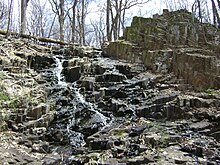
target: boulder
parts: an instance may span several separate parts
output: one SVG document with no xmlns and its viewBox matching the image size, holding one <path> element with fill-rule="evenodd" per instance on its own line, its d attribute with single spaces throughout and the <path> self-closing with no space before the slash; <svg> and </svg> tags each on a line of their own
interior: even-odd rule
<svg viewBox="0 0 220 165">
<path fill-rule="evenodd" d="M 120 82 L 127 79 L 126 76 L 120 73 L 114 72 L 106 72 L 102 75 L 97 75 L 96 77 L 96 81 L 99 82 Z"/>
<path fill-rule="evenodd" d="M 49 55 L 39 55 L 31 56 L 33 55 L 29 56 L 28 57 L 28 66 L 29 66 L 35 70 L 39 70 L 48 68 L 55 64 L 55 61 L 53 57 Z"/>
<path fill-rule="evenodd" d="M 195 89 L 200 90 L 217 87 L 219 88 L 219 86 L 215 86 L 220 83 L 215 81 L 218 81 L 219 71 L 217 60 L 216 56 L 211 55 L 206 55 L 206 52 L 200 50 L 198 53 L 198 49 L 181 49 L 179 52 L 174 55 L 173 62 L 173 70 L 175 74 L 179 77 L 183 77 L 187 83 L 189 83 L 193 85 Z"/>
<path fill-rule="evenodd" d="M 88 91 L 93 91 L 95 88 L 95 77 L 85 77 L 82 79 L 80 79 L 81 85 L 83 87 Z"/>
<path fill-rule="evenodd" d="M 64 70 L 64 76 L 66 81 L 69 82 L 74 82 L 80 79 L 81 75 L 81 70 L 80 66 L 76 66 L 74 67 L 69 67 Z"/>
<path fill-rule="evenodd" d="M 41 116 L 47 112 L 47 105 L 44 103 L 39 104 L 38 106 L 34 107 L 31 109 L 27 111 L 27 117 L 29 117 L 35 120 L 40 118 Z"/>
</svg>

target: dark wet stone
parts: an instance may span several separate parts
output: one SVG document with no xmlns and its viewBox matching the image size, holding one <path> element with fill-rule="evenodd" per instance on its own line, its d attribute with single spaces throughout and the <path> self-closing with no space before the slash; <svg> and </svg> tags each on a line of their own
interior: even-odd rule
<svg viewBox="0 0 220 165">
<path fill-rule="evenodd" d="M 99 150 L 99 149 L 103 150 L 107 149 L 107 144 L 108 140 L 100 139 L 92 139 L 94 140 L 90 140 L 88 146 L 89 144 L 89 147 L 93 150 Z"/>
<path fill-rule="evenodd" d="M 212 126 L 212 124 L 206 120 L 204 120 L 199 122 L 193 123 L 189 126 L 195 131 L 199 131 L 209 128 L 213 127 Z"/>
<path fill-rule="evenodd" d="M 47 142 L 41 142 L 37 144 L 33 144 L 32 147 L 32 152 L 45 153 L 45 154 L 50 152 L 49 143 Z"/>
<path fill-rule="evenodd" d="M 130 138 L 131 137 L 138 136 L 146 129 L 146 126 L 137 126 L 139 127 L 135 127 L 131 128 L 131 133 L 129 133 Z"/>
<path fill-rule="evenodd" d="M 48 154 L 45 158 L 44 156 L 43 163 L 45 165 L 49 165 L 60 164 L 62 161 L 62 159 L 60 155 L 58 153 L 57 155 L 53 154 Z"/>
<path fill-rule="evenodd" d="M 44 69 L 51 67 L 54 63 L 55 65 L 55 62 L 52 56 L 46 55 L 37 55 L 33 56 L 28 56 L 28 60 L 29 66 L 35 70 Z"/>
<path fill-rule="evenodd" d="M 96 77 L 96 81 L 99 82 L 120 82 L 126 79 L 126 76 L 122 74 L 113 72 L 114 73 L 108 72 L 106 72 L 102 75 L 97 75 Z"/>
<path fill-rule="evenodd" d="M 136 157 L 129 159 L 128 158 L 127 164 L 130 165 L 135 165 L 146 164 L 151 162 L 155 162 L 153 161 L 153 157 L 151 158 L 149 158 L 145 156 L 136 156 Z"/>
<path fill-rule="evenodd" d="M 95 65 L 94 68 L 94 74 L 99 75 L 100 75 L 104 74 L 107 69 L 106 67 L 99 65 Z"/>
<path fill-rule="evenodd" d="M 121 64 L 122 65 L 118 64 L 120 65 L 116 65 L 116 69 L 118 69 L 120 73 L 124 74 L 125 75 L 128 77 L 132 76 L 131 75 L 131 67 L 127 64 L 128 65 L 123 64 L 125 65 Z"/>
<path fill-rule="evenodd" d="M 80 66 L 77 66 L 73 67 L 69 67 L 64 70 L 64 75 L 67 82 L 75 82 L 75 81 L 79 80 L 79 79 L 81 76 L 81 67 Z"/>
<path fill-rule="evenodd" d="M 45 104 L 41 104 L 37 106 L 32 108 L 33 109 L 28 110 L 27 115 L 27 117 L 30 117 L 34 119 L 38 119 L 44 114 L 45 114 L 47 108 Z"/>
<path fill-rule="evenodd" d="M 85 88 L 85 90 L 93 91 L 95 88 L 95 77 L 86 77 L 80 80 L 81 84 L 81 86 Z"/>
<path fill-rule="evenodd" d="M 218 141 L 220 141 L 220 131 L 217 131 L 210 134 L 210 136 L 212 136 Z"/>
</svg>

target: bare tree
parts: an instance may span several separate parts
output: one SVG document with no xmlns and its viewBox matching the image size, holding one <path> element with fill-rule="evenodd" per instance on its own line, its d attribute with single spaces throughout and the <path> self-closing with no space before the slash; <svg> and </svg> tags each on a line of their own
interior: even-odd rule
<svg viewBox="0 0 220 165">
<path fill-rule="evenodd" d="M 163 0 L 164 4 L 165 3 L 167 8 L 172 11 L 175 10 L 183 9 L 184 8 L 185 9 L 190 8 L 190 5 L 188 0 Z"/>
<path fill-rule="evenodd" d="M 214 1 L 215 0 L 211 0 L 212 6 L 213 19 L 213 23 L 218 26 L 220 27 L 220 19 L 219 15 L 218 10 Z M 219 7 L 219 11 L 220 9 L 220 4 L 219 0 L 217 0 Z"/>
<path fill-rule="evenodd" d="M 203 22 L 203 17 L 202 12 L 201 1 L 199 0 L 197 0 L 198 8 L 199 12 L 198 10 L 200 22 Z"/>
<path fill-rule="evenodd" d="M 110 25 L 110 14 L 111 4 L 111 0 L 107 0 L 106 11 L 106 29 L 107 41 L 111 41 Z"/>
<path fill-rule="evenodd" d="M 47 19 L 51 18 L 50 17 L 46 15 L 50 15 L 48 13 L 48 11 L 46 11 L 46 6 L 47 0 L 42 3 L 42 1 L 38 0 L 34 0 L 36 1 L 31 1 L 30 4 L 29 20 L 28 21 L 29 29 L 28 29 L 31 34 L 34 35 L 44 37 L 46 36 L 46 29 L 48 29 L 46 23 L 47 25 Z"/>
<path fill-rule="evenodd" d="M 60 41 L 64 41 L 64 23 L 65 19 L 64 10 L 64 0 L 51 0 L 49 1 L 52 7 L 53 12 L 58 15 L 59 29 L 59 35 Z"/>
<path fill-rule="evenodd" d="M 86 37 L 88 33 L 89 35 L 90 29 L 91 28 L 87 28 L 86 24 L 87 25 L 85 21 L 87 16 L 89 13 L 90 12 L 88 8 L 89 4 L 94 0 L 80 0 L 82 1 L 78 3 L 77 8 L 77 13 L 76 17 L 77 23 L 76 28 L 75 30 L 77 34 L 76 34 L 78 37 L 78 42 L 83 45 L 87 44 L 86 43 Z"/>
<path fill-rule="evenodd" d="M 71 3 L 72 3 L 71 10 L 72 8 L 72 13 L 68 12 L 68 16 L 70 21 L 71 27 L 71 34 L 72 32 L 71 36 L 72 34 L 71 38 L 71 42 L 74 43 L 75 42 L 75 38 L 76 34 L 75 35 L 76 27 L 76 14 L 77 10 L 76 12 L 77 2 L 78 4 L 79 0 L 72 0 Z"/>
<path fill-rule="evenodd" d="M 94 44 L 99 47 L 104 43 L 105 39 L 105 24 L 103 24 L 104 20 L 104 16 L 102 15 L 101 15 L 98 20 L 91 21 L 91 24 L 93 29 L 94 35 L 93 35 L 95 39 L 94 40 Z"/>
<path fill-rule="evenodd" d="M 8 17 L 7 30 L 7 35 L 6 36 L 10 35 L 9 34 L 10 27 L 12 14 L 13 0 L 9 1 L 11 2 L 7 2 L 10 4 L 8 4 L 9 8 Z"/>
<path fill-rule="evenodd" d="M 86 5 L 85 7 L 86 3 L 85 5 L 85 0 L 80 0 L 82 1 L 81 4 L 81 23 L 80 26 L 81 24 L 80 29 L 79 32 L 80 30 L 80 43 L 83 45 L 85 45 L 85 9 Z"/>
<path fill-rule="evenodd" d="M 23 34 L 26 32 L 26 12 L 29 0 L 21 0 L 21 16 L 20 29 L 20 33 Z"/>
<path fill-rule="evenodd" d="M 6 22 L 9 14 L 8 13 L 8 8 L 6 4 L 5 5 L 4 1 L 1 1 L 0 4 L 0 28 L 5 28 Z"/>
<path fill-rule="evenodd" d="M 108 30 L 107 31 L 107 38 L 108 40 L 112 38 L 113 35 L 115 41 L 116 40 L 117 40 L 121 34 L 119 33 L 125 29 L 125 19 L 126 11 L 132 8 L 132 7 L 145 4 L 151 0 L 111 0 L 109 5 L 109 0 L 107 0 L 107 5 L 106 10 L 107 8 L 106 15 L 107 15 L 110 13 L 110 23 L 108 22 L 109 20 L 108 18 L 109 16 L 106 16 L 106 23 L 107 21 L 106 26 L 108 23 L 108 27 L 111 23 L 110 29 Z M 110 12 L 109 11 L 110 9 Z"/>
</svg>

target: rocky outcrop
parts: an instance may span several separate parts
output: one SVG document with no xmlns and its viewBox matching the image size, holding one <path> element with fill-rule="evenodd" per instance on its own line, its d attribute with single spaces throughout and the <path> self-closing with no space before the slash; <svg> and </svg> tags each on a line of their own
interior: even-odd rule
<svg viewBox="0 0 220 165">
<path fill-rule="evenodd" d="M 58 53 L 54 57 L 45 53 L 30 54 L 25 51 L 17 53 L 18 59 L 24 59 L 18 62 L 14 59 L 14 66 L 2 56 L 5 65 L 0 66 L 6 69 L 2 71 L 0 96 L 1 116 L 1 125 L 4 130 L 0 134 L 0 160 L 12 164 L 97 164 L 181 164 L 193 164 L 196 158 L 197 164 L 212 164 L 219 163 L 219 109 L 220 103 L 219 90 L 210 89 L 200 92 L 193 92 L 191 86 L 187 84 L 181 79 L 170 73 L 174 67 L 171 62 L 176 55 L 174 49 L 155 50 L 139 52 L 141 48 L 137 51 L 133 50 L 140 58 L 132 56 L 133 60 L 115 60 L 101 57 L 98 51 L 91 52 L 89 48 L 79 54 L 81 57 L 73 56 L 66 50 L 67 56 Z M 181 78 L 187 71 L 196 70 L 199 74 L 201 69 L 211 76 L 216 67 L 210 67 L 213 55 L 209 52 L 198 49 L 180 49 L 176 52 L 188 57 L 188 64 L 201 56 L 190 56 L 202 51 L 206 57 L 203 62 L 205 67 L 194 66 L 191 70 L 178 73 Z M 180 66 L 186 70 L 187 63 L 175 66 L 177 70 Z M 16 70 L 17 65 L 25 70 L 21 73 Z M 158 74 L 147 72 L 149 68 Z M 65 50 L 61 49 L 54 52 L 61 53 Z M 90 57 L 82 57 L 87 54 Z M 177 59 L 179 62 L 184 59 Z M 75 72 L 71 70 L 77 68 Z"/>
<path fill-rule="evenodd" d="M 164 12 L 163 16 L 155 15 L 153 19 L 144 19 L 135 17 L 131 28 L 126 37 L 128 41 L 110 43 L 108 47 L 104 50 L 104 54 L 114 57 L 116 59 L 103 58 L 99 49 L 84 47 L 78 47 L 74 50 L 65 48 L 49 49 L 44 46 L 40 46 L 14 39 L 10 46 L 5 43 L 11 43 L 6 39 L 2 37 L 1 57 L 0 66 L 2 70 L 0 76 L 0 124 L 1 128 L 0 137 L 0 162 L 11 164 L 132 164 L 196 164 L 219 164 L 220 146 L 219 138 L 220 122 L 220 93 L 219 89 L 203 89 L 218 86 L 219 67 L 218 67 L 217 44 L 212 44 L 213 51 L 209 51 L 199 48 L 191 48 L 194 42 L 202 43 L 207 41 L 206 46 L 211 47 L 213 31 L 208 31 L 208 40 L 203 40 L 201 35 L 194 35 L 200 38 L 195 38 L 190 30 L 197 27 L 190 26 L 187 30 L 187 21 L 192 17 L 184 10 L 176 12 Z M 187 83 L 193 84 L 200 92 L 193 90 L 193 86 Z M 180 20 L 185 20 L 180 24 L 175 22 Z M 184 36 L 184 41 L 178 41 Z M 181 28 L 183 23 L 185 31 Z M 194 24 L 199 23 L 195 19 Z M 159 37 L 161 32 L 163 38 Z M 116 60 L 122 58 L 127 60 Z M 192 77 L 199 77 L 193 80 Z M 207 77 L 211 80 L 206 81 Z"/>
<path fill-rule="evenodd" d="M 165 9 L 162 15 L 157 14 L 150 18 L 134 17 L 132 21 L 131 26 L 126 28 L 123 35 L 123 40 L 111 42 L 103 46 L 104 49 L 103 54 L 108 57 L 123 59 L 134 62 L 143 62 L 148 68 L 157 73 L 167 73 L 174 72 L 179 77 L 183 78 L 186 82 L 191 84 L 198 90 L 212 88 L 219 88 L 219 53 L 220 47 L 219 43 L 220 33 L 219 29 L 209 24 L 202 24 L 189 12 L 183 9 L 171 12 Z M 204 64 L 209 70 L 199 70 L 199 68 L 203 68 Z M 206 61 L 206 64 L 203 63 Z"/>
<path fill-rule="evenodd" d="M 179 79 L 165 70 L 163 75 L 146 72 L 144 65 L 137 63 L 131 63 L 107 59 L 94 59 L 91 63 L 91 71 L 89 75 L 85 75 L 81 77 L 77 84 L 83 89 L 81 93 L 85 96 L 86 100 L 98 106 L 98 110 L 110 119 L 110 124 L 85 139 L 86 144 L 76 149 L 70 163 L 77 164 L 95 163 L 106 164 L 181 164 L 187 163 L 193 164 L 195 156 L 198 164 L 211 163 L 218 163 L 220 151 L 215 147 L 220 145 L 217 136 L 219 135 L 218 108 L 220 104 L 219 99 L 219 90 L 209 90 L 199 93 L 190 92 L 179 90 L 183 88 L 189 90 L 190 86 L 185 84 Z M 157 51 L 158 54 L 168 53 L 172 54 L 172 51 Z M 105 73 L 110 73 L 114 75 L 113 77 L 109 76 L 106 81 Z M 121 74 L 126 77 L 121 79 Z M 116 74 L 120 77 L 115 78 Z M 204 148 L 204 144 L 208 145 Z"/>
<path fill-rule="evenodd" d="M 64 63 L 65 64 L 64 67 L 63 73 L 66 81 L 69 82 L 74 82 L 78 80 L 80 79 L 78 78 L 80 78 L 82 74 L 88 74 L 90 70 L 91 64 L 89 60 L 88 61 L 88 57 L 82 57 L 84 58 L 79 57 L 75 57 L 73 58 L 72 58 Z"/>
<path fill-rule="evenodd" d="M 191 84 L 195 86 L 197 90 L 198 89 L 200 90 L 217 87 L 215 88 L 220 88 L 220 83 L 219 79 L 220 73 L 220 68 L 219 66 L 217 57 L 211 52 L 202 50 L 194 49 L 180 49 L 179 51 L 174 54 L 173 59 L 173 70 L 175 74 L 179 77 L 183 77 L 186 81 L 186 82 Z"/>
<path fill-rule="evenodd" d="M 49 143 L 43 141 L 47 129 L 54 119 L 55 115 L 54 101 L 48 99 L 48 86 L 50 86 L 50 82 L 43 78 L 41 71 L 49 68 L 54 65 L 54 60 L 49 52 L 49 48 L 42 46 L 37 46 L 24 40 L 20 40 L 12 38 L 10 39 L 3 38 L 0 35 L 0 69 L 1 67 L 0 76 L 0 129 L 1 133 L 0 148 L 0 163 L 18 164 L 39 163 L 43 164 L 46 161 L 56 162 L 60 161 L 60 158 L 53 159 L 54 154 L 51 154 L 51 158 L 46 159 L 42 157 L 45 157 L 49 151 Z M 38 157 L 35 153 L 39 153 Z"/>
</svg>

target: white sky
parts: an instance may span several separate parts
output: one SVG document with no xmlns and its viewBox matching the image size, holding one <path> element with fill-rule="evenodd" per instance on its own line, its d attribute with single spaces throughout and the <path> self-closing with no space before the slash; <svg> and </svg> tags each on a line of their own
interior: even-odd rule
<svg viewBox="0 0 220 165">
<path fill-rule="evenodd" d="M 140 15 L 142 16 L 149 17 L 153 14 L 157 13 L 161 13 L 161 12 L 163 8 L 166 8 L 166 6 L 160 2 L 162 0 L 151 0 L 151 1 L 143 5 L 136 6 L 132 7 L 127 13 L 129 17 L 130 16 L 132 17 L 136 15 Z M 89 8 L 90 13 L 87 17 L 86 20 L 88 21 L 93 20 L 99 18 L 99 14 L 100 15 L 98 6 L 102 6 L 103 5 L 105 1 L 104 0 L 102 1 L 97 0 L 90 3 Z M 19 13 L 20 7 L 19 9 L 20 1 L 21 0 L 14 0 L 14 5 L 13 10 L 14 16 L 13 16 L 16 23 L 17 25 L 19 21 Z M 3 1 L 7 2 L 5 3 L 7 4 L 9 0 L 3 0 Z M 45 0 L 40 0 L 41 2 Z M 1 2 L 2 0 L 0 0 Z"/>
<path fill-rule="evenodd" d="M 130 13 L 133 13 L 135 15 L 140 15 L 140 12 L 139 12 L 141 9 L 141 15 L 146 16 L 150 16 L 151 16 L 153 12 L 153 14 L 158 13 L 164 8 L 166 8 L 166 7 L 163 3 L 159 2 L 162 0 L 151 0 L 151 1 L 141 6 L 133 7 L 131 8 Z M 94 17 L 94 14 L 96 14 L 98 15 L 97 11 L 99 10 L 98 7 L 98 6 L 101 2 L 103 5 L 102 1 L 98 1 L 98 0 L 95 3 L 95 1 L 90 4 L 89 7 L 89 11 L 91 11 L 90 17 L 93 19 L 97 17 Z M 16 16 L 18 16 L 19 6 L 20 0 L 14 0 L 14 6 L 13 10 Z M 5 1 L 7 4 L 8 2 L 8 0 L 2 0 Z M 146 15 L 146 12 L 148 12 L 148 14 Z M 45 0 L 40 0 L 43 1 Z"/>
<path fill-rule="evenodd" d="M 162 2 L 167 1 L 173 1 L 177 2 L 179 0 L 149 0 L 151 1 L 143 5 L 133 7 L 127 11 L 127 16 L 130 17 L 130 21 L 128 21 L 128 26 L 133 16 L 137 15 L 138 16 L 149 17 L 157 13 L 161 14 L 163 9 L 167 7 L 166 6 L 165 3 Z M 90 13 L 87 17 L 86 20 L 88 23 L 91 19 L 92 20 L 99 18 L 100 15 L 98 6 L 103 6 L 106 0 L 95 0 L 94 2 L 90 3 L 89 8 Z M 19 20 L 19 12 L 20 8 L 19 7 L 19 2 L 22 0 L 14 0 L 14 6 L 13 10 L 14 14 L 14 20 L 16 23 L 14 24 L 18 24 Z M 195 0 L 188 0 L 187 2 L 192 4 Z M 0 1 L 4 1 L 7 3 L 11 0 L 0 0 Z M 45 2 L 45 0 L 40 0 L 40 2 Z M 210 3 L 209 5 L 211 5 Z"/>
</svg>

